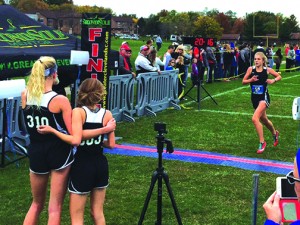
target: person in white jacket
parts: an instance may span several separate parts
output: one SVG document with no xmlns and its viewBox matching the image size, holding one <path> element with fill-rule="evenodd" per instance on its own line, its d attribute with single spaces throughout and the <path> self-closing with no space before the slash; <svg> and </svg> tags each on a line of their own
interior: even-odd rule
<svg viewBox="0 0 300 225">
<path fill-rule="evenodd" d="M 140 47 L 140 51 L 135 61 L 136 74 L 148 72 L 158 72 L 158 71 L 157 67 L 153 66 L 153 65 L 149 60 L 147 57 L 149 55 L 150 51 L 150 50 L 149 46 L 145 45 L 144 45 Z"/>
</svg>

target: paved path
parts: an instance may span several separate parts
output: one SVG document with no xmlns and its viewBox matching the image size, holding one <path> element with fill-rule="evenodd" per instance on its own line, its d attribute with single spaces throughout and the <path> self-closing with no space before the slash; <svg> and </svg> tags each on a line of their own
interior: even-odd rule
<svg viewBox="0 0 300 225">
<path fill-rule="evenodd" d="M 268 160 L 256 158 L 249 158 L 230 155 L 225 154 L 215 153 L 204 151 L 194 150 L 174 149 L 174 151 L 171 155 L 164 150 L 163 159 L 170 160 L 175 160 L 188 162 L 210 164 L 225 166 L 229 166 L 244 169 L 257 171 L 268 172 L 283 175 L 287 174 L 289 171 L 293 169 L 293 162 L 285 162 L 272 160 Z M 150 146 L 145 146 L 134 144 L 122 143 L 124 144 L 118 145 L 112 150 L 105 149 L 105 152 L 109 154 L 114 154 L 132 156 L 140 156 L 156 158 L 158 157 L 158 155 L 156 147 Z"/>
</svg>

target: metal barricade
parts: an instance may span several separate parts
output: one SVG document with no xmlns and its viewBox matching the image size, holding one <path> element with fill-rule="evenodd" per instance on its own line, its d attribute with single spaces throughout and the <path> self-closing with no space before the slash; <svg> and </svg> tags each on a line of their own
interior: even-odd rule
<svg viewBox="0 0 300 225">
<path fill-rule="evenodd" d="M 181 109 L 177 103 L 179 102 L 178 97 L 178 70 L 171 71 L 164 71 L 159 74 L 155 72 L 146 73 L 142 73 L 138 75 L 137 80 L 137 93 L 136 100 L 137 98 L 136 112 L 137 116 L 141 116 L 145 115 L 152 116 L 156 116 L 156 112 L 158 112 L 166 109 L 169 107 L 173 107 L 176 109 Z"/>
<path fill-rule="evenodd" d="M 127 74 L 129 75 L 111 76 L 110 75 L 108 93 L 109 93 L 108 100 L 108 109 L 112 112 L 113 116 L 116 120 L 117 121 L 123 121 L 134 122 L 135 120 L 133 117 L 135 110 L 133 105 L 134 95 L 134 85 L 135 81 L 132 77 L 132 74 Z"/>
<path fill-rule="evenodd" d="M 29 134 L 27 133 L 24 121 L 22 110 L 20 110 L 21 104 L 21 97 L 16 97 L 14 98 L 6 99 L 6 103 L 7 107 L 6 106 L 7 124 L 7 132 L 8 136 L 24 146 L 28 146 L 30 143 Z M 4 125 L 1 123 L 5 120 L 3 120 L 3 115 L 1 112 L 0 119 L 0 128 Z M 0 108 L 2 109 L 4 106 L 4 99 L 0 99 Z M 0 134 L 1 136 L 5 135 L 3 134 L 1 129 Z M 20 125 L 21 127 L 23 129 L 20 129 Z"/>
<path fill-rule="evenodd" d="M 19 127 L 19 123 L 20 123 L 19 119 L 23 117 L 22 110 L 20 110 L 21 106 L 21 97 L 13 97 L 15 98 L 0 99 L 0 107 L 1 111 L 0 118 L 0 125 L 1 129 L 0 133 L 1 137 L 0 141 L 1 143 L 0 152 L 1 158 L 0 167 L 4 167 L 7 165 L 15 162 L 19 165 L 17 162 L 21 159 L 28 156 L 27 149 L 23 146 L 28 146 L 30 143 L 29 135 L 25 130 L 21 131 Z M 6 152 L 10 152 L 14 153 L 7 156 Z M 19 153 L 20 156 L 17 157 L 15 153 Z"/>
</svg>

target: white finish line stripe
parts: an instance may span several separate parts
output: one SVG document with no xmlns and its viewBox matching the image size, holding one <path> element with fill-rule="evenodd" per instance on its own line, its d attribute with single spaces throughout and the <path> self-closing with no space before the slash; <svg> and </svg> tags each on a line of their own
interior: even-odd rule
<svg viewBox="0 0 300 225">
<path fill-rule="evenodd" d="M 249 85 L 244 85 L 241 87 L 230 90 L 214 95 L 212 95 L 212 99 L 213 98 L 225 95 L 229 93 L 241 90 L 246 88 L 250 88 Z M 282 78 L 282 80 L 286 80 L 291 79 L 297 77 L 299 77 L 300 75 L 300 74 L 296 74 L 298 75 L 289 76 L 291 77 Z M 191 104 L 195 102 L 194 101 L 190 101 L 181 105 L 186 106 Z M 206 100 L 208 99 L 209 101 L 210 97 L 208 95 L 207 97 L 201 100 L 202 101 Z M 299 97 L 297 96 L 283 96 L 286 97 Z M 287 117 L 283 117 L 281 118 L 285 118 Z M 202 109 L 201 109 L 202 111 L 204 110 Z M 244 113 L 239 113 L 242 114 Z M 273 116 L 276 117 L 278 116 Z"/>
<path fill-rule="evenodd" d="M 233 115 L 238 115 L 249 116 L 253 116 L 253 113 L 249 113 L 235 112 L 224 111 L 216 110 L 201 109 L 200 111 L 198 110 L 194 110 L 200 112 L 205 112 L 216 113 L 220 114 L 220 113 L 224 114 Z M 288 116 L 274 115 L 272 115 L 268 114 L 268 117 L 287 119 L 293 119 L 292 116 L 293 115 Z"/>
</svg>

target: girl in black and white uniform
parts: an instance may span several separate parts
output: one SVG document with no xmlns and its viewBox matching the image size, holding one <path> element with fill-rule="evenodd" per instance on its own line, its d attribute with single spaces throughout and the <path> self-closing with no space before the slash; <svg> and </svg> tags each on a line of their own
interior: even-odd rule
<svg viewBox="0 0 300 225">
<path fill-rule="evenodd" d="M 98 108 L 98 103 L 102 100 L 105 93 L 106 93 L 103 85 L 99 80 L 90 78 L 83 81 L 79 88 L 77 103 L 78 107 L 73 110 L 72 117 L 72 125 L 73 135 L 66 135 L 49 126 L 39 126 L 38 132 L 45 134 L 51 133 L 56 135 L 63 140 L 70 144 L 78 146 L 75 155 L 75 160 L 72 165 L 69 184 L 70 200 L 70 211 L 72 224 L 84 224 L 84 211 L 87 198 L 89 193 L 91 200 L 91 213 L 95 224 L 105 225 L 105 219 L 103 211 L 106 189 L 109 183 L 108 164 L 107 160 L 103 152 L 103 147 L 113 148 L 115 144 L 115 137 L 114 132 L 116 124 L 111 112 L 103 108 Z M 103 134 L 107 134 L 107 140 L 104 140 Z"/>
<path fill-rule="evenodd" d="M 39 216 L 45 205 L 49 177 L 51 177 L 49 206 L 48 207 L 48 224 L 60 224 L 60 218 L 63 201 L 66 191 L 70 166 L 74 159 L 71 146 L 61 140 L 53 134 L 43 135 L 37 132 L 37 128 L 41 125 L 51 125 L 59 132 L 67 133 L 71 131 L 71 115 L 72 111 L 70 103 L 67 98 L 52 91 L 52 86 L 57 83 L 57 66 L 54 58 L 44 56 L 37 60 L 33 66 L 26 89 L 22 93 L 22 106 L 27 130 L 30 135 L 30 144 L 28 150 L 30 166 L 30 180 L 33 199 L 31 206 L 24 220 L 24 224 L 38 224 Z"/>
<path fill-rule="evenodd" d="M 274 141 L 273 145 L 276 146 L 278 145 L 278 141 L 279 133 L 274 127 L 272 122 L 268 118 L 265 110 L 269 107 L 270 103 L 270 97 L 268 91 L 268 84 L 273 84 L 281 79 L 280 74 L 275 71 L 271 68 L 267 67 L 267 59 L 263 52 L 257 52 L 254 57 L 255 66 L 249 67 L 243 79 L 242 84 L 250 84 L 251 90 L 251 99 L 253 106 L 255 110 L 252 119 L 252 121 L 257 131 L 260 143 L 257 152 L 258 154 L 262 153 L 265 149 L 267 144 L 264 138 L 263 132 L 263 128 L 262 124 L 266 126 L 270 131 L 273 135 Z M 275 77 L 274 79 L 268 79 L 269 74 Z"/>
</svg>

